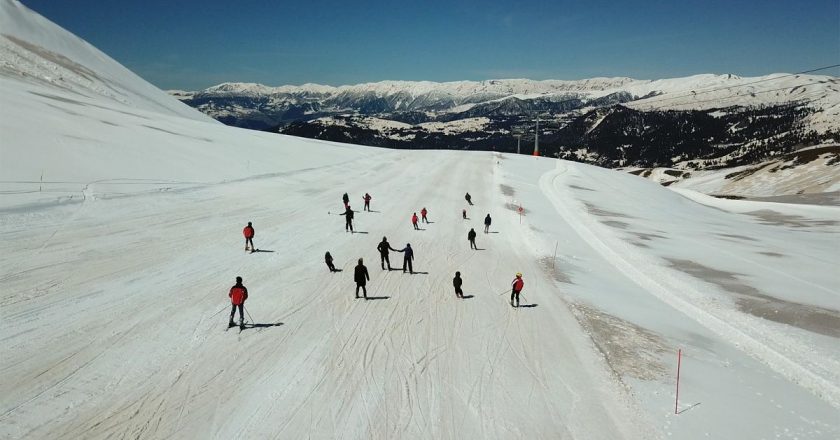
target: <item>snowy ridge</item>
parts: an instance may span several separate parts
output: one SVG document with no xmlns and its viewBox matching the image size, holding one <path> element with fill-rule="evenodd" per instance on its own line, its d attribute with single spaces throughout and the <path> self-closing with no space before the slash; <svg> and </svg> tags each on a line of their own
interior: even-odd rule
<svg viewBox="0 0 840 440">
<path fill-rule="evenodd" d="M 105 97 L 111 101 L 139 109 L 170 114 L 197 120 L 208 121 L 212 119 L 180 103 L 136 75 L 91 45 L 22 5 L 18 0 L 0 0 L 0 78 L 14 78 L 44 84 L 90 97 Z"/>
</svg>

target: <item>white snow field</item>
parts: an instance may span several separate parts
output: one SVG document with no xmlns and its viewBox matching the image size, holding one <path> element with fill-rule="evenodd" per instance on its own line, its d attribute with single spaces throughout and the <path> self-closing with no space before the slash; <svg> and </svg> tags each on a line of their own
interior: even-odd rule
<svg viewBox="0 0 840 440">
<path fill-rule="evenodd" d="M 684 189 L 670 189 L 625 173 L 551 159 L 477 152 L 387 150 L 294 138 L 222 126 L 156 91 L 125 100 L 101 93 L 85 81 L 53 83 L 42 79 L 78 65 L 126 91 L 152 88 L 100 53 L 16 2 L 1 1 L 2 47 L 18 47 L 16 61 L 0 60 L 0 169 L 0 438 L 270 438 L 835 439 L 840 437 L 840 239 L 840 207 L 719 200 Z M 376 245 L 385 235 L 396 249 L 410 242 L 416 253 L 415 274 L 380 269 Z M 249 289 L 247 328 L 225 330 L 229 309 L 228 290 L 238 275 Z M 373 195 L 372 212 L 356 213 L 356 234 L 344 232 L 340 198 L 345 191 L 358 211 L 365 191 Z M 363 258 L 371 274 L 367 300 L 355 300 L 352 274 L 357 258 Z M 506 302 L 514 272 L 524 273 L 523 307 L 513 308 Z M 249 220 L 256 228 L 257 253 L 245 253 L 241 230 Z M 678 415 L 674 414 L 676 350 L 683 349 Z M 413 231 L 408 217 L 425 206 L 433 223 Z M 455 299 L 451 283 L 454 271 L 461 271 L 467 299 Z M 465 236 L 471 226 L 479 232 L 478 251 L 470 250 Z M 343 272 L 329 273 L 322 259 L 329 250 Z M 481 233 L 485 214 L 493 216 L 492 234 Z M 401 268 L 400 253 L 391 253 L 392 266 Z M 476 206 L 464 206 L 468 190 Z"/>
</svg>

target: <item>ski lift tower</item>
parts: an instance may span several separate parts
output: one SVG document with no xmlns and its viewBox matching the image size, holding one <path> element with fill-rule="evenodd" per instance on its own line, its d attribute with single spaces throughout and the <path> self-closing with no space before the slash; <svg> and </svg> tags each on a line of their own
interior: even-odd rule
<svg viewBox="0 0 840 440">
<path fill-rule="evenodd" d="M 526 127 L 518 126 L 514 126 L 511 131 L 512 135 L 517 139 L 517 151 L 516 149 L 517 154 L 521 154 L 521 141 L 522 137 L 526 136 L 527 129 L 527 125 Z"/>
<path fill-rule="evenodd" d="M 553 120 L 551 113 L 537 113 L 535 119 L 536 124 L 535 128 L 534 137 L 534 147 L 533 156 L 540 156 L 539 144 L 540 126 L 540 119 L 542 116 L 546 127 L 555 128 L 559 128 L 557 121 Z"/>
</svg>

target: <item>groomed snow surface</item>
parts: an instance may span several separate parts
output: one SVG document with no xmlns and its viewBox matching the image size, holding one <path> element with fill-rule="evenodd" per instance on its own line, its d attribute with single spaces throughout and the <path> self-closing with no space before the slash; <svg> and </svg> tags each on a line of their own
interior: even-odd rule
<svg viewBox="0 0 840 440">
<path fill-rule="evenodd" d="M 44 81 L 47 73 L 75 68 L 54 54 L 79 63 L 121 90 L 144 90 L 140 78 L 123 76 L 107 57 L 84 58 L 92 49 L 14 2 L 4 2 L 3 23 L 16 16 L 15 52 L 31 70 L 0 74 L 0 420 L 0 438 L 306 438 L 835 439 L 840 437 L 840 280 L 836 271 L 840 212 L 835 207 L 721 200 L 683 189 L 675 191 L 631 175 L 563 161 L 483 152 L 394 151 L 301 139 L 224 127 L 161 95 L 123 99 L 97 92 L 97 81 Z M 396 249 L 410 242 L 416 253 L 415 274 L 380 269 L 376 245 L 385 235 Z M 247 328 L 226 330 L 229 288 L 240 275 L 249 289 Z M 354 234 L 345 232 L 340 197 L 346 191 L 358 211 L 365 191 L 373 195 L 372 212 L 357 212 Z M 354 299 L 353 266 L 362 257 L 371 274 L 367 300 Z M 514 272 L 524 272 L 523 308 L 513 308 L 506 302 Z M 679 415 L 674 414 L 676 350 L 683 349 Z M 245 253 L 241 230 L 251 220 L 259 253 Z M 415 232 L 408 218 L 425 206 L 431 222 Z M 455 299 L 451 283 L 455 271 L 461 271 L 467 299 Z M 470 250 L 465 236 L 471 226 L 479 232 L 478 250 Z M 329 273 L 322 258 L 330 250 L 342 272 Z M 481 233 L 485 214 L 493 216 L 491 234 Z M 400 253 L 391 253 L 392 267 L 401 268 Z M 476 206 L 464 205 L 468 190 Z"/>
</svg>

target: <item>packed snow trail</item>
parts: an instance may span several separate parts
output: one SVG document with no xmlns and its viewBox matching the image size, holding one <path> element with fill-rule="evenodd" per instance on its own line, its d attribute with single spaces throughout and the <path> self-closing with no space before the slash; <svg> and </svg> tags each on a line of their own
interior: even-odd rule
<svg viewBox="0 0 840 440">
<path fill-rule="evenodd" d="M 565 304 L 550 296 L 550 285 L 500 212 L 490 234 L 479 234 L 479 251 L 470 250 L 465 236 L 470 227 L 480 228 L 484 213 L 499 213 L 504 203 L 493 183 L 494 164 L 491 155 L 436 152 L 384 153 L 347 172 L 347 166 L 219 185 L 176 194 L 141 195 L 44 210 L 23 230 L 7 233 L 3 253 L 27 263 L 3 277 L 11 295 L 4 295 L 2 336 L 7 349 L 1 365 L 4 376 L 17 378 L 3 383 L 2 429 L 5 436 L 67 438 L 204 436 L 297 438 L 302 436 L 363 438 L 540 436 L 634 438 L 646 431 L 623 392 L 602 368 Z M 229 310 L 227 290 L 239 274 L 251 293 L 245 307 L 259 324 L 278 324 L 224 333 Z M 380 270 L 376 245 L 384 234 L 396 249 L 410 242 L 416 253 L 415 275 Z M 372 213 L 356 213 L 356 235 L 343 232 L 343 218 L 326 212 L 339 211 L 342 190 L 351 193 L 351 206 L 359 210 L 365 190 L 373 194 Z M 513 310 L 507 303 L 510 279 L 517 270 L 526 273 L 525 298 L 538 306 Z M 353 299 L 352 267 L 361 256 L 371 273 L 367 301 Z M 253 220 L 256 246 L 265 252 L 250 254 L 242 250 L 241 227 Z M 414 232 L 408 218 L 427 205 L 431 223 Z M 467 299 L 456 300 L 450 283 L 455 271 L 461 270 Z M 466 189 L 475 196 L 469 222 L 460 218 Z M 329 274 L 321 257 L 329 249 L 342 273 Z M 401 253 L 392 253 L 392 267 L 401 267 Z M 69 221 L 63 212 L 77 212 Z"/>
</svg>

